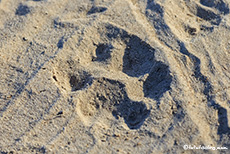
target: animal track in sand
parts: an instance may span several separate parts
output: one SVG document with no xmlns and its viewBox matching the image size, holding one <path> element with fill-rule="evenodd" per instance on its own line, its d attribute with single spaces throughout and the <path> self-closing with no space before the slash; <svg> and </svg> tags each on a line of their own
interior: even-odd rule
<svg viewBox="0 0 230 154">
<path fill-rule="evenodd" d="M 56 82 L 60 88 L 64 87 L 69 92 L 74 92 L 78 91 L 76 99 L 77 99 L 77 104 L 76 109 L 80 116 L 81 116 L 87 119 L 83 121 L 105 120 L 105 115 L 112 119 L 121 117 L 130 129 L 135 129 L 140 128 L 150 113 L 150 111 L 143 100 L 138 100 L 138 101 L 131 99 L 127 93 L 126 84 L 125 80 L 107 78 L 100 76 L 100 70 L 94 70 L 99 67 L 104 71 L 110 71 L 111 68 L 121 72 L 119 73 L 125 77 L 136 78 L 137 82 L 142 82 L 140 87 L 143 91 L 145 96 L 157 101 L 166 91 L 170 90 L 170 86 L 172 79 L 169 68 L 166 64 L 157 60 L 154 55 L 156 50 L 149 44 L 136 35 L 132 34 L 121 28 L 109 23 L 102 23 L 99 28 L 89 27 L 84 35 L 89 36 L 93 33 L 95 37 L 88 37 L 82 40 L 82 43 L 78 46 L 77 50 L 79 61 L 76 60 L 60 61 L 55 70 Z M 148 77 L 143 81 L 139 81 L 138 77 L 145 75 Z M 89 66 L 90 71 L 83 65 Z M 77 59 L 73 55 L 71 59 Z M 98 66 L 93 69 L 94 64 Z M 98 72 L 96 75 L 93 71 Z M 62 42 L 60 46 L 64 46 Z"/>
<path fill-rule="evenodd" d="M 79 49 L 81 50 L 79 57 L 87 57 L 83 60 L 90 59 L 86 64 L 88 63 L 97 65 L 101 68 L 108 70 L 106 71 L 114 70 L 122 72 L 126 75 L 133 78 L 137 78 L 146 75 L 149 77 L 143 83 L 143 88 L 144 96 L 157 100 L 167 91 L 170 90 L 170 86 L 172 81 L 172 77 L 168 66 L 162 62 L 156 60 L 154 53 L 155 54 L 156 49 L 136 35 L 130 33 L 125 30 L 114 25 L 110 23 L 100 23 L 101 27 L 99 28 L 90 27 L 85 35 L 90 35 L 93 33 L 99 36 L 98 40 L 93 37 L 89 39 L 83 40 L 83 45 L 80 45 Z M 157 89 L 161 89 L 160 91 Z"/>
<path fill-rule="evenodd" d="M 127 125 L 130 129 L 136 129 L 140 127 L 148 116 L 150 112 L 151 111 L 147 109 L 145 102 L 140 102 L 132 101 L 128 96 L 125 89 L 125 85 L 119 81 L 107 79 L 105 78 L 98 78 L 100 79 L 95 79 L 90 87 L 86 90 L 88 95 L 86 96 L 79 96 L 79 101 L 77 109 L 80 112 L 87 118 L 95 119 L 95 118 L 99 119 L 103 118 L 103 115 L 108 113 L 116 118 L 120 117 L 124 118 L 124 120 Z"/>
</svg>

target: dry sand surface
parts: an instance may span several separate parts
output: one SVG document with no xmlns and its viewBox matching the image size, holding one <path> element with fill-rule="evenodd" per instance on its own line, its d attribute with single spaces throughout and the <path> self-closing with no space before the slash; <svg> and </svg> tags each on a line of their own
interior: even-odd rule
<svg viewBox="0 0 230 154">
<path fill-rule="evenodd" d="M 0 154 L 35 153 L 66 153 L 81 154 L 85 153 L 100 154 L 117 154 L 196 153 L 230 153 L 230 9 L 230 0 L 0 0 Z M 224 150 L 183 150 L 184 145 L 223 147 L 229 148 Z"/>
</svg>

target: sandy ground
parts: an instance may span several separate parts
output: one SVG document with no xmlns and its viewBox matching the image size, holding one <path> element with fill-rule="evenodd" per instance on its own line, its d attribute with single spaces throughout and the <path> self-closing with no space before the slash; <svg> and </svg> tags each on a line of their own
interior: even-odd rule
<svg viewBox="0 0 230 154">
<path fill-rule="evenodd" d="M 230 153 L 230 85 L 230 0 L 224 0 L 0 0 L 0 153 L 68 153 L 79 154 L 83 153 L 98 154 L 103 153 L 107 154 L 124 153 L 134 154 L 177 153 Z M 229 148 L 224 150 L 185 150 L 183 145 L 218 147 L 224 147 Z"/>
</svg>

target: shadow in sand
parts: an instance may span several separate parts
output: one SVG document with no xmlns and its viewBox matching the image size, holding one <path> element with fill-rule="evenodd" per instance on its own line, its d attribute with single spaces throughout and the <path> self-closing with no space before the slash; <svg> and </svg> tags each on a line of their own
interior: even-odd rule
<svg viewBox="0 0 230 154">
<path fill-rule="evenodd" d="M 136 35 L 132 35 L 125 31 L 114 26 L 110 25 L 111 26 L 107 26 L 108 34 L 107 32 L 107 37 L 111 39 L 120 39 L 125 43 L 126 47 L 124 52 L 123 61 L 123 66 L 122 71 L 126 74 L 132 77 L 141 77 L 147 74 L 148 74 L 148 78 L 144 81 L 143 85 L 144 93 L 145 97 L 149 97 L 158 101 L 163 95 L 166 91 L 170 90 L 170 86 L 172 81 L 172 76 L 170 75 L 170 71 L 168 66 L 162 62 L 156 60 L 154 55 L 155 53 L 155 49 L 150 45 L 137 36 Z"/>
<path fill-rule="evenodd" d="M 95 45 L 97 46 L 96 51 L 96 57 L 93 58 L 93 62 L 94 61 L 104 62 L 111 58 L 111 55 L 112 51 L 111 51 L 113 48 L 113 46 L 109 44 L 105 44 L 101 43 L 102 44 Z"/>
<path fill-rule="evenodd" d="M 128 75 L 134 77 L 138 77 L 143 75 L 149 73 L 153 65 L 154 61 L 155 61 L 154 56 L 155 49 L 153 48 L 148 44 L 143 41 L 138 37 L 133 35 L 131 35 L 127 43 L 126 42 L 126 47 L 125 52 L 123 58 L 123 69 L 122 71 Z"/>
<path fill-rule="evenodd" d="M 130 100 L 127 100 L 126 102 L 119 104 L 119 105 L 116 110 L 113 111 L 113 115 L 117 118 L 118 115 L 124 118 L 125 122 L 130 129 L 136 129 L 140 128 L 143 123 L 144 123 L 145 119 L 149 116 L 150 112 L 150 110 L 148 110 L 145 104 L 146 103 L 140 102 L 134 102 Z"/>
<path fill-rule="evenodd" d="M 227 110 L 219 105 L 217 105 L 216 108 L 218 112 L 218 121 L 219 123 L 218 130 L 217 134 L 220 135 L 226 134 L 230 134 L 230 128 L 228 127 L 228 123 Z"/>
<path fill-rule="evenodd" d="M 143 85 L 144 91 L 145 96 L 147 96 L 151 98 L 153 98 L 158 101 L 159 101 L 159 98 L 167 91 L 171 89 L 170 86 L 172 81 L 172 77 L 170 74 L 170 72 L 168 66 L 161 62 L 155 62 L 155 63 L 152 69 L 147 78 L 144 82 L 144 87 Z"/>
<path fill-rule="evenodd" d="M 28 14 L 29 12 L 30 14 L 30 8 L 26 5 L 24 5 L 20 4 L 15 13 L 16 15 L 20 16 L 24 16 Z"/>
<path fill-rule="evenodd" d="M 130 129 L 137 129 L 141 127 L 147 117 L 149 116 L 150 112 L 145 103 L 141 101 L 134 101 L 129 98 L 127 93 L 125 89 L 125 85 L 119 81 L 105 78 L 99 78 L 101 79 L 96 79 L 93 81 L 94 87 L 93 91 L 95 92 L 93 97 L 96 97 L 94 102 L 97 109 L 103 109 L 108 111 L 112 113 L 115 118 L 122 117 L 127 125 Z"/>
</svg>

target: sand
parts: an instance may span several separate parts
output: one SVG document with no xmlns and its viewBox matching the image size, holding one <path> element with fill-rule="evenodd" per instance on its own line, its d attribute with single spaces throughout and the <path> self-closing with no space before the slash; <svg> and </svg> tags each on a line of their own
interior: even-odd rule
<svg viewBox="0 0 230 154">
<path fill-rule="evenodd" d="M 0 153 L 67 153 L 118 154 L 128 153 L 132 154 L 179 153 L 230 153 L 230 83 L 230 0 L 224 0 L 0 0 Z M 222 150 L 205 149 L 207 150 L 184 149 L 184 145 L 229 148 Z"/>
</svg>

